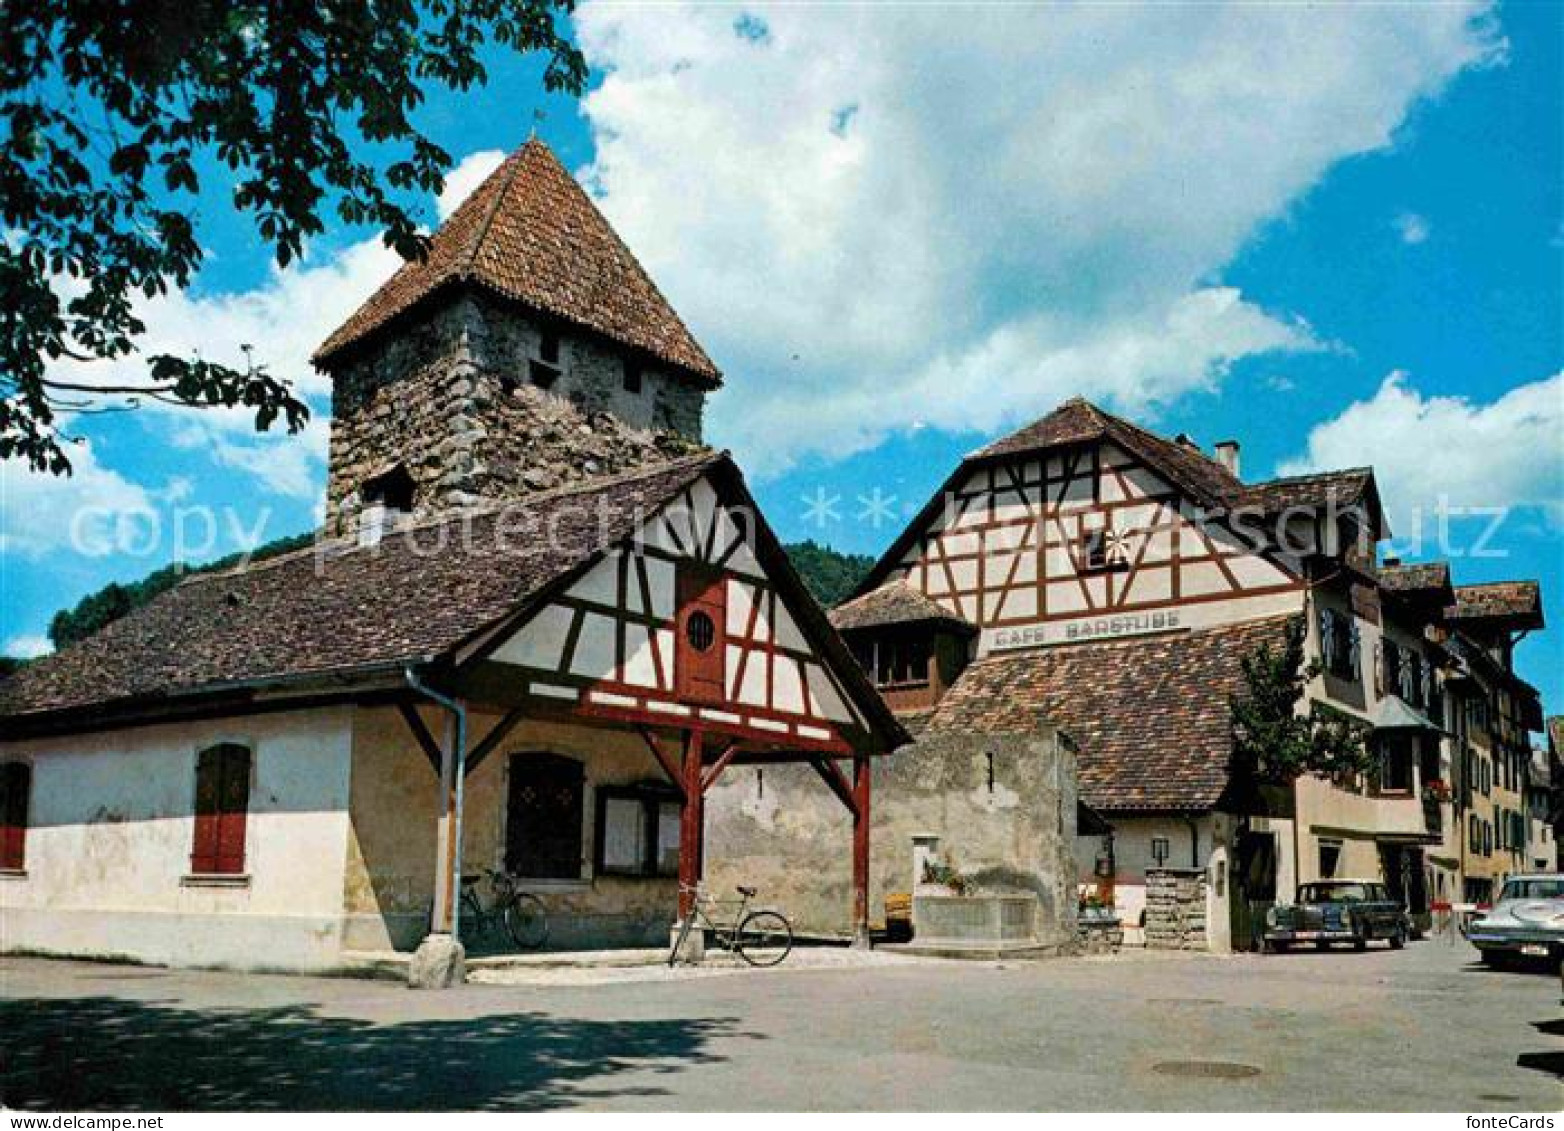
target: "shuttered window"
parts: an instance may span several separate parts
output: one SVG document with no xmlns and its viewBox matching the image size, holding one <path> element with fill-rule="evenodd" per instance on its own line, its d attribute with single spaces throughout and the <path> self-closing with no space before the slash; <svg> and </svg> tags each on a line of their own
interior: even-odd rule
<svg viewBox="0 0 1564 1131">
<path fill-rule="evenodd" d="M 197 875 L 236 875 L 245 873 L 246 824 L 250 784 L 251 752 L 245 747 L 235 744 L 221 744 L 201 751 L 197 758 L 194 842 L 191 855 L 191 872 Z"/>
<path fill-rule="evenodd" d="M 506 870 L 522 878 L 580 879 L 583 859 L 583 813 L 584 771 L 581 763 L 573 759 L 546 753 L 513 754 L 509 763 Z"/>
<path fill-rule="evenodd" d="M 0 763 L 0 823 L 0 871 L 22 871 L 25 867 L 25 845 L 30 800 L 31 766 L 24 762 Z"/>
</svg>

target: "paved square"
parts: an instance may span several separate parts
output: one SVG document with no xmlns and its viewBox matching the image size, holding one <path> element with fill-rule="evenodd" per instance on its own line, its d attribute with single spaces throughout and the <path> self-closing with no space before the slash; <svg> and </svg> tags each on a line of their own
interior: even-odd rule
<svg viewBox="0 0 1564 1131">
<path fill-rule="evenodd" d="M 1557 1110 L 1564 1101 L 1564 1035 L 1557 975 L 1487 972 L 1466 945 L 1429 940 L 1403 951 L 1222 958 L 1130 952 L 1114 957 L 1010 964 L 892 963 L 596 984 L 473 985 L 443 994 L 416 993 L 389 982 L 192 972 L 18 959 L 0 965 L 0 1083 L 6 1105 L 25 1108 L 282 1109 L 1264 1109 Z"/>
</svg>

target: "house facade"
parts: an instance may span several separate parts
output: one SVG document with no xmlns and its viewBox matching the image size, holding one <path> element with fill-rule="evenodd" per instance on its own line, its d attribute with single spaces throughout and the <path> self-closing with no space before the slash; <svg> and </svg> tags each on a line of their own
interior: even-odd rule
<svg viewBox="0 0 1564 1131">
<path fill-rule="evenodd" d="M 1113 902 L 1132 928 L 1143 919 L 1147 870 L 1178 867 L 1203 874 L 1208 944 L 1217 950 L 1250 945 L 1266 907 L 1301 881 L 1336 875 L 1384 878 L 1425 921 L 1435 903 L 1467 894 L 1463 833 L 1472 804 L 1462 792 L 1460 745 L 1448 726 L 1445 682 L 1457 660 L 1447 641 L 1476 627 L 1462 616 L 1446 570 L 1428 586 L 1379 565 L 1375 546 L 1388 535 L 1371 469 L 1253 482 L 1241 479 L 1237 443 L 1204 453 L 1186 437 L 1165 439 L 1079 399 L 968 457 L 879 561 L 857 596 L 833 614 L 840 619 L 906 588 L 972 628 L 966 662 L 955 679 L 924 661 L 941 650 L 934 634 L 910 644 L 906 625 L 846 635 L 892 703 L 930 733 L 988 722 L 1044 718 L 1077 741 L 1081 800 L 1110 821 L 1112 832 L 1078 839 L 1079 880 Z M 1372 772 L 1333 780 L 1307 776 L 1281 790 L 1234 772 L 1230 701 L 1244 691 L 1243 658 L 1282 647 L 1289 626 L 1302 623 L 1305 662 L 1319 669 L 1307 689 L 1306 710 L 1324 709 L 1360 729 L 1376 759 Z M 1527 726 L 1536 695 L 1509 672 L 1506 655 L 1494 680 L 1519 704 L 1516 725 Z"/>
<path fill-rule="evenodd" d="M 701 401 L 720 376 L 591 203 L 542 143 L 528 142 L 435 233 L 428 260 L 403 267 L 316 355 L 336 384 L 327 526 L 313 548 L 187 581 L 89 639 L 26 667 L 0 686 L 5 861 L 0 861 L 0 933 L 5 949 L 250 968 L 327 969 L 362 951 L 418 948 L 458 975 L 462 877 L 502 868 L 546 903 L 553 946 L 663 943 L 704 872 L 704 799 L 723 774 L 744 766 L 799 765 L 847 816 L 837 847 L 849 874 L 843 917 L 863 934 L 867 924 L 871 763 L 907 738 L 791 569 L 731 459 L 699 445 Z"/>
</svg>

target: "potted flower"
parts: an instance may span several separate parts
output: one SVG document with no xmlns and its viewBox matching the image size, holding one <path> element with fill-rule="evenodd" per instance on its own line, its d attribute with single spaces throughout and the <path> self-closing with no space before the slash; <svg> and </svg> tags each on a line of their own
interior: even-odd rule
<svg viewBox="0 0 1564 1131">
<path fill-rule="evenodd" d="M 971 883 L 968 878 L 955 869 L 941 861 L 930 857 L 924 861 L 922 883 L 945 887 L 954 895 L 960 897 L 968 895 L 971 888 Z"/>
<path fill-rule="evenodd" d="M 1427 801 L 1439 803 L 1449 802 L 1452 798 L 1452 791 L 1450 785 L 1441 779 L 1436 778 L 1425 782 L 1423 788 L 1423 798 Z"/>
</svg>

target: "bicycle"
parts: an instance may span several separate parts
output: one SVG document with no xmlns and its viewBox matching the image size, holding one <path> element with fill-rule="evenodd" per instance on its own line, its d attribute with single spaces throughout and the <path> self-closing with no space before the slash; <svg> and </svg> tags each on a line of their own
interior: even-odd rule
<svg viewBox="0 0 1564 1131">
<path fill-rule="evenodd" d="M 460 932 L 464 939 L 475 941 L 502 926 L 517 947 L 530 950 L 541 948 L 548 940 L 549 928 L 545 906 L 537 896 L 517 889 L 517 880 L 502 870 L 486 869 L 483 876 L 464 875 L 461 880 L 461 901 Z M 478 884 L 485 878 L 495 895 L 486 907 L 478 894 Z"/>
<path fill-rule="evenodd" d="M 786 958 L 794 944 L 790 922 L 779 912 L 771 909 L 749 910 L 749 901 L 758 893 L 756 888 L 740 885 L 736 889 L 741 898 L 737 900 L 721 900 L 707 893 L 699 886 L 680 885 L 680 892 L 693 895 L 692 911 L 681 922 L 678 936 L 670 950 L 668 964 L 673 967 L 698 919 L 703 931 L 709 931 L 715 944 L 736 954 L 753 967 L 774 967 Z M 723 925 L 713 920 L 711 913 L 719 908 L 735 908 L 730 921 Z"/>
</svg>

